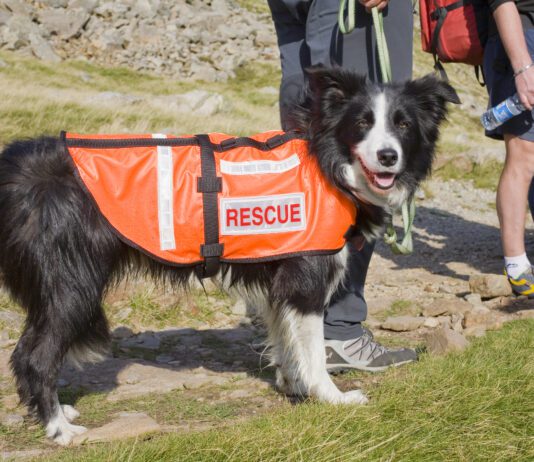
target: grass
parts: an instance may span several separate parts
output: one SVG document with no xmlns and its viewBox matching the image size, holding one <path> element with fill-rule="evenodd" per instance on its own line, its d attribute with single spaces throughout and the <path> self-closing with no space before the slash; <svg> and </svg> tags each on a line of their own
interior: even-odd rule
<svg viewBox="0 0 534 462">
<path fill-rule="evenodd" d="M 226 83 L 191 83 L 177 81 L 167 77 L 159 77 L 121 68 L 105 68 L 85 62 L 68 62 L 52 65 L 6 52 L 1 52 L 0 57 L 7 65 L 0 69 L 0 88 L 10 89 L 2 94 L 0 137 L 0 145 L 15 139 L 43 135 L 57 135 L 62 130 L 84 133 L 142 132 L 171 131 L 174 135 L 210 131 L 244 135 L 279 128 L 279 120 L 276 96 L 262 91 L 264 87 L 278 87 L 280 78 L 279 70 L 273 65 L 256 63 L 253 68 L 245 66 L 237 71 L 236 78 Z M 208 118 L 173 109 L 171 104 L 175 96 L 195 89 L 218 93 L 225 97 L 225 107 L 220 113 Z M 119 104 L 101 97 L 105 91 L 136 98 L 134 103 Z"/>
<path fill-rule="evenodd" d="M 180 292 L 167 292 L 159 290 L 145 282 L 140 289 L 133 290 L 127 299 L 122 299 L 111 304 L 106 304 L 105 309 L 112 321 L 112 325 L 121 324 L 126 324 L 131 327 L 140 327 L 157 330 L 172 326 L 188 325 L 193 327 L 211 325 L 222 314 L 230 314 L 230 307 L 234 302 L 229 296 L 218 290 L 212 290 L 205 292 L 201 289 L 192 290 L 186 293 Z M 126 317 L 120 316 L 125 308 L 130 308 Z"/>
<path fill-rule="evenodd" d="M 267 1 L 257 0 L 237 0 L 237 2 L 241 7 L 246 9 L 254 13 L 269 14 L 270 12 Z"/>
<path fill-rule="evenodd" d="M 502 163 L 495 160 L 488 161 L 484 163 L 477 163 L 473 162 L 470 167 L 465 165 L 465 162 L 459 165 L 451 160 L 442 167 L 435 171 L 435 176 L 445 180 L 449 179 L 464 180 L 472 180 L 475 187 L 481 189 L 489 189 L 494 191 L 496 190 L 500 175 L 503 167 Z"/>
<path fill-rule="evenodd" d="M 534 321 L 508 323 L 501 331 L 489 333 L 486 337 L 476 340 L 466 352 L 439 358 L 427 357 L 412 367 L 389 371 L 381 382 L 368 391 L 372 400 L 367 407 L 340 406 L 336 407 L 311 402 L 291 407 L 287 407 L 238 425 L 217 430 L 160 436 L 145 441 L 139 440 L 62 451 L 47 460 L 75 461 L 250 461 L 254 460 L 271 461 L 360 461 L 531 461 L 534 457 L 534 433 L 532 429 L 534 410 Z"/>
</svg>

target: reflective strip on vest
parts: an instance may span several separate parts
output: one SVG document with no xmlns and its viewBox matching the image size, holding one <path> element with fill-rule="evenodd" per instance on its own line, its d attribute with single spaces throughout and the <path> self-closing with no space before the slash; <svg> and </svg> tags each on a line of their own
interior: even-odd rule
<svg viewBox="0 0 534 462">
<path fill-rule="evenodd" d="M 306 140 L 290 136 L 283 144 L 266 143 L 284 132 L 267 132 L 244 139 L 216 133 L 208 135 L 213 146 L 217 178 L 222 178 L 222 190 L 218 194 L 219 243 L 224 246 L 221 262 L 243 262 L 266 261 L 293 256 L 332 253 L 339 251 L 345 244 L 344 234 L 356 221 L 356 210 L 352 201 L 325 179 L 321 173 L 315 157 L 308 154 Z M 199 144 L 193 136 L 177 137 L 169 135 L 88 135 L 66 134 L 65 140 L 80 182 L 118 236 L 124 241 L 157 260 L 176 265 L 190 265 L 203 263 L 199 247 L 204 244 L 203 200 L 197 180 L 202 176 Z M 231 140 L 246 141 L 234 145 Z"/>
<path fill-rule="evenodd" d="M 158 219 L 160 243 L 160 248 L 162 251 L 176 249 L 174 233 L 173 202 L 173 158 L 170 146 L 157 146 L 158 203 Z M 165 139 L 167 135 L 161 134 L 154 134 L 152 138 L 159 139 Z"/>
</svg>

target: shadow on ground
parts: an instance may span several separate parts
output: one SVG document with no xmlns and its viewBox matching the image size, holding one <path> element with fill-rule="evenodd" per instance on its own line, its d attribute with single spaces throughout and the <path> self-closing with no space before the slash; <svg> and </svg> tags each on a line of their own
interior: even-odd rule
<svg viewBox="0 0 534 462">
<path fill-rule="evenodd" d="M 451 267 L 451 263 L 460 263 L 468 265 L 478 272 L 500 274 L 502 270 L 502 254 L 499 229 L 497 227 L 467 220 L 460 216 L 439 209 L 419 206 L 415 219 L 415 226 L 419 229 L 414 234 L 414 254 L 408 257 L 393 255 L 382 241 L 376 248 L 376 252 L 382 257 L 395 263 L 394 270 L 401 270 L 411 268 L 423 269 L 431 273 L 466 280 L 469 276 L 460 273 Z M 527 231 L 526 242 L 528 248 L 534 248 L 534 232 Z"/>
</svg>

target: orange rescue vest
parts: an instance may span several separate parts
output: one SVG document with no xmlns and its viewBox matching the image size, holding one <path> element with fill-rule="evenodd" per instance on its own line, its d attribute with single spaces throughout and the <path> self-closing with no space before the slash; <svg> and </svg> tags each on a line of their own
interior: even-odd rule
<svg viewBox="0 0 534 462">
<path fill-rule="evenodd" d="M 247 138 L 237 138 L 222 134 L 176 137 L 168 135 L 83 135 L 62 133 L 62 137 L 75 166 L 83 188 L 88 192 L 103 215 L 122 240 L 160 261 L 178 266 L 204 264 L 204 276 L 210 276 L 217 270 L 219 262 L 253 262 L 274 260 L 293 256 L 335 253 L 345 245 L 344 235 L 356 221 L 356 209 L 352 201 L 325 179 L 319 169 L 316 159 L 308 154 L 307 143 L 295 133 L 267 132 Z"/>
</svg>

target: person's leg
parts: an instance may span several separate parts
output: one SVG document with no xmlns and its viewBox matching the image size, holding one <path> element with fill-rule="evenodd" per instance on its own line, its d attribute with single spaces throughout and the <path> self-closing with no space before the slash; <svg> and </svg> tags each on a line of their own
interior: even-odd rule
<svg viewBox="0 0 534 462">
<path fill-rule="evenodd" d="M 327 365 L 330 370 L 338 370 L 352 368 L 371 370 L 381 370 L 389 365 L 400 364 L 417 359 L 414 350 L 388 350 L 375 342 L 361 324 L 367 318 L 367 306 L 364 296 L 364 287 L 368 266 L 375 245 L 367 243 L 360 252 L 349 243 L 350 256 L 345 283 L 336 292 L 325 312 L 324 326 L 327 354 Z M 356 29 L 347 36 L 341 36 L 337 24 L 339 0 L 317 0 L 311 4 L 307 20 L 306 43 L 310 52 L 311 63 L 332 66 L 336 65 L 351 69 L 367 76 L 372 80 L 378 80 L 379 68 L 371 16 L 358 3 L 356 15 Z M 404 80 L 410 78 L 412 70 L 412 31 L 413 23 L 411 0 L 395 0 L 385 13 L 385 29 L 391 56 L 393 75 L 396 80 Z"/>
<path fill-rule="evenodd" d="M 305 41 L 306 17 L 310 1 L 292 0 L 268 0 L 269 6 L 276 31 L 280 53 L 282 76 L 280 87 L 279 104 L 282 129 L 287 130 L 288 111 L 299 99 L 305 84 L 304 69 L 310 65 L 309 51 Z"/>
<path fill-rule="evenodd" d="M 339 31 L 338 20 L 339 0 L 317 0 L 312 3 L 308 15 L 306 33 L 306 43 L 309 49 L 311 64 L 322 64 L 328 67 L 338 65 L 368 76 L 371 81 L 381 81 L 374 28 L 371 14 L 367 13 L 361 4 L 356 3 L 356 17 L 355 28 L 350 34 L 344 35 Z M 391 63 L 393 81 L 404 81 L 412 77 L 413 50 L 412 32 L 413 28 L 413 13 L 411 0 L 397 0 L 391 1 L 383 12 L 385 32 Z"/>
<path fill-rule="evenodd" d="M 528 295 L 534 280 L 530 284 L 514 284 L 514 279 L 523 282 L 525 272 L 530 273 L 530 263 L 526 255 L 524 237 L 527 202 L 530 187 L 534 173 L 534 142 L 509 134 L 505 134 L 506 157 L 505 164 L 500 179 L 497 192 L 497 211 L 500 223 L 501 237 L 506 269 L 515 292 Z M 528 283 L 528 274 L 526 278 Z"/>
<path fill-rule="evenodd" d="M 350 255 L 344 282 L 333 296 L 328 307 L 325 312 L 324 325 L 324 335 L 326 339 L 346 340 L 359 337 L 364 333 L 361 323 L 367 318 L 367 306 L 364 296 L 364 286 L 370 259 L 374 248 L 374 244 L 366 244 L 361 251 L 355 249 L 353 245 L 350 243 L 348 244 Z"/>
</svg>

